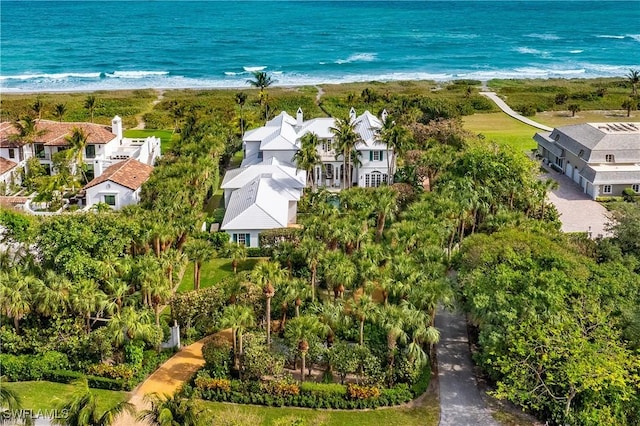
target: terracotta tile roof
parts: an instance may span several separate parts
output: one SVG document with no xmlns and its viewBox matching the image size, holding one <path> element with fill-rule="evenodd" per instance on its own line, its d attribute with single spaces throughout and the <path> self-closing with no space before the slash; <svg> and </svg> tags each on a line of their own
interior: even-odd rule
<svg viewBox="0 0 640 426">
<path fill-rule="evenodd" d="M 110 181 L 133 190 L 137 190 L 146 181 L 147 181 L 153 170 L 153 167 L 149 166 L 134 159 L 128 159 L 128 160 L 116 163 L 107 168 L 101 175 L 90 182 L 83 188 L 85 190 L 106 181 Z"/>
<path fill-rule="evenodd" d="M 0 175 L 1 175 L 7 172 L 17 166 L 17 163 L 14 162 L 4 158 L 5 157 L 0 157 Z"/>
<path fill-rule="evenodd" d="M 88 143 L 93 144 L 105 144 L 116 138 L 110 127 L 102 125 L 89 123 L 67 122 L 58 122 L 46 120 L 37 120 L 36 128 L 45 132 L 35 139 L 37 143 L 42 143 L 53 146 L 62 146 L 67 145 L 65 137 L 71 134 L 72 129 L 77 127 L 83 129 L 88 136 Z M 21 146 L 23 144 L 10 141 L 10 135 L 17 133 L 16 129 L 11 122 L 2 122 L 0 125 L 0 146 L 5 147 L 10 146 L 7 144 L 12 144 L 15 146 Z"/>
</svg>

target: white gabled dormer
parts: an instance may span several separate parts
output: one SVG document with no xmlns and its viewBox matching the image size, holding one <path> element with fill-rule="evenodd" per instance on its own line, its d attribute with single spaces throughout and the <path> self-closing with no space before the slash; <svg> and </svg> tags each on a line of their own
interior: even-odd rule
<svg viewBox="0 0 640 426">
<path fill-rule="evenodd" d="M 351 122 L 353 122 L 355 121 L 357 117 L 355 109 L 352 107 L 349 112 L 349 117 Z"/>
<path fill-rule="evenodd" d="M 298 128 L 302 127 L 303 123 L 303 112 L 301 108 L 299 107 L 296 114 L 296 125 Z"/>
</svg>

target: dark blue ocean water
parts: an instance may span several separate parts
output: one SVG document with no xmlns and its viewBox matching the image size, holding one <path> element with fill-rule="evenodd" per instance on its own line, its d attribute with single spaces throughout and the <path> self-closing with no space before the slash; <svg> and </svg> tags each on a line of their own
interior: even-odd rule
<svg viewBox="0 0 640 426">
<path fill-rule="evenodd" d="M 149 1 L 12 1 L 0 0 L 0 89 L 5 92 L 20 91 L 86 90 L 155 87 L 236 87 L 245 85 L 251 70 L 266 70 L 282 85 L 375 80 L 472 78 L 485 80 L 492 78 L 622 76 L 631 68 L 640 68 L 640 1 L 445 1 L 384 2 L 338 1 L 329 2 Z"/>
</svg>

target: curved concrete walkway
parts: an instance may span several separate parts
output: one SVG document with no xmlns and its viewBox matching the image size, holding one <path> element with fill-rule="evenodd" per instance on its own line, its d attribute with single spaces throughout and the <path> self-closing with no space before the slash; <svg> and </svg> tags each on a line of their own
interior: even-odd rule
<svg viewBox="0 0 640 426">
<path fill-rule="evenodd" d="M 440 400 L 440 426 L 500 426 L 493 418 L 482 397 L 475 378 L 469 345 L 465 318 L 463 313 L 440 310 L 436 317 L 436 325 L 441 333 L 440 341 L 437 346 L 438 373 Z"/>
<path fill-rule="evenodd" d="M 150 408 L 144 400 L 145 395 L 153 393 L 164 394 L 171 396 L 202 367 L 205 363 L 202 353 L 202 349 L 204 342 L 211 336 L 208 336 L 188 346 L 184 347 L 172 357 L 163 364 L 140 385 L 134 390 L 128 402 L 134 405 L 135 409 L 139 411 Z M 123 413 L 116 422 L 115 426 L 145 425 L 146 423 L 140 422 L 127 413 Z M 218 333 L 229 338 L 230 330 L 225 330 Z"/>
<path fill-rule="evenodd" d="M 504 112 L 510 116 L 526 124 L 545 131 L 552 131 L 552 128 L 536 122 L 528 118 L 521 115 L 516 112 L 511 108 L 494 92 L 480 92 L 480 94 L 490 99 Z"/>
</svg>

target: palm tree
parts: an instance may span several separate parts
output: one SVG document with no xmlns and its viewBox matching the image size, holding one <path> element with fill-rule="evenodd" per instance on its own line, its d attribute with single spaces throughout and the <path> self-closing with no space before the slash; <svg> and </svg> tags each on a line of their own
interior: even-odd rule
<svg viewBox="0 0 640 426">
<path fill-rule="evenodd" d="M 40 98 L 38 97 L 35 101 L 31 106 L 32 111 L 33 111 L 39 120 L 42 118 L 42 113 L 44 109 L 44 104 Z"/>
<path fill-rule="evenodd" d="M 247 248 L 244 244 L 232 243 L 227 243 L 226 247 L 226 251 L 227 255 L 231 258 L 231 262 L 234 274 L 237 274 L 237 269 L 241 261 L 245 261 L 247 258 Z"/>
<path fill-rule="evenodd" d="M 6 272 L 3 271 L 0 275 L 0 311 L 7 317 L 13 319 L 16 333 L 20 332 L 19 322 L 25 316 L 31 312 L 31 298 L 32 290 L 40 284 L 38 279 L 16 268 L 13 268 Z"/>
<path fill-rule="evenodd" d="M 120 313 L 125 302 L 125 298 L 131 292 L 131 288 L 127 282 L 120 279 L 115 279 L 108 281 L 106 287 L 108 291 L 108 295 L 110 302 L 115 304 L 116 313 Z"/>
<path fill-rule="evenodd" d="M 621 107 L 627 111 L 627 117 L 630 117 L 631 111 L 636 109 L 637 107 L 637 102 L 634 98 L 630 97 L 630 98 L 625 100 L 622 104 Z"/>
<path fill-rule="evenodd" d="M 239 364 L 243 351 L 243 340 L 242 338 L 244 330 L 255 325 L 255 318 L 253 310 L 250 307 L 242 305 L 232 305 L 226 307 L 221 318 L 220 327 L 225 328 L 231 328 L 232 332 L 234 357 L 234 365 L 236 370 L 240 370 Z"/>
<path fill-rule="evenodd" d="M 196 239 L 189 242 L 185 248 L 186 255 L 194 264 L 194 289 L 196 290 L 200 289 L 201 273 L 201 267 L 203 262 L 208 261 L 216 255 L 215 249 L 208 240 Z"/>
<path fill-rule="evenodd" d="M 357 144 L 361 139 L 360 135 L 355 130 L 355 123 L 348 116 L 347 118 L 339 118 L 335 119 L 335 124 L 330 129 L 334 136 L 334 148 L 337 154 L 336 159 L 341 155 L 343 156 L 343 189 L 347 188 L 351 186 L 351 170 L 352 152 Z"/>
<path fill-rule="evenodd" d="M 326 258 L 326 267 L 324 273 L 328 288 L 332 288 L 334 292 L 334 299 L 342 298 L 343 295 L 346 288 L 351 288 L 356 281 L 357 277 L 357 271 L 351 259 L 341 252 L 337 251 L 329 254 Z"/>
<path fill-rule="evenodd" d="M 319 142 L 318 136 L 314 133 L 306 133 L 301 139 L 301 148 L 294 154 L 293 159 L 298 169 L 306 171 L 307 175 L 307 184 L 309 182 L 313 191 L 315 188 L 315 181 L 314 174 L 316 166 L 321 164 L 321 159 L 317 150 L 317 146 Z"/>
<path fill-rule="evenodd" d="M 173 290 L 162 270 L 156 270 L 156 273 L 152 275 L 151 280 L 149 280 L 148 293 L 150 304 L 154 310 L 156 327 L 160 327 L 160 316 L 161 308 L 166 305 L 173 295 Z"/>
<path fill-rule="evenodd" d="M 73 397 L 73 399 L 63 404 L 60 411 L 67 413 L 66 417 L 53 419 L 51 424 L 67 426 L 108 426 L 114 424 L 117 418 L 124 412 L 135 415 L 135 407 L 130 402 L 120 402 L 100 415 L 101 410 L 98 409 L 98 402 L 96 396 L 89 388 L 86 379 L 80 382 L 83 389 L 81 393 Z"/>
<path fill-rule="evenodd" d="M 150 312 L 148 309 L 137 309 L 133 307 L 124 307 L 120 313 L 116 313 L 109 321 L 107 328 L 108 334 L 116 347 L 121 347 L 126 341 L 145 340 L 150 338 L 154 330 L 152 323 Z"/>
<path fill-rule="evenodd" d="M 138 415 L 138 420 L 156 426 L 195 426 L 202 425 L 203 423 L 200 417 L 201 411 L 198 407 L 194 399 L 187 399 L 182 397 L 177 393 L 171 397 L 167 395 L 161 396 L 156 393 L 145 395 L 145 400 L 152 408 L 144 410 Z"/>
<path fill-rule="evenodd" d="M 304 381 L 305 375 L 304 375 L 306 359 L 306 355 L 309 349 L 309 340 L 315 336 L 319 336 L 324 332 L 324 328 L 316 316 L 305 315 L 305 316 L 296 317 L 289 322 L 285 331 L 285 337 L 290 341 L 297 342 L 297 347 L 301 355 L 301 371 L 300 375 L 301 381 Z"/>
<path fill-rule="evenodd" d="M 266 310 L 265 314 L 266 318 L 267 338 L 266 342 L 268 347 L 270 347 L 271 339 L 271 299 L 275 296 L 276 286 L 279 285 L 284 279 L 286 274 L 284 270 L 282 270 L 278 262 L 264 261 L 258 263 L 254 268 L 251 274 L 252 278 L 256 284 L 262 287 L 266 302 Z"/>
<path fill-rule="evenodd" d="M 46 270 L 42 281 L 37 282 L 39 285 L 35 286 L 33 293 L 34 303 L 36 307 L 36 311 L 46 317 L 52 317 L 65 312 L 68 306 L 71 283 L 67 278 L 61 275 L 57 274 L 52 270 Z"/>
<path fill-rule="evenodd" d="M 77 127 L 73 127 L 69 135 L 65 136 L 65 140 L 68 144 L 70 148 L 68 151 L 70 158 L 75 161 L 76 169 L 76 173 L 79 168 L 82 175 L 83 181 L 86 182 L 85 165 L 83 160 L 86 146 L 87 146 L 89 136 L 84 129 Z"/>
<path fill-rule="evenodd" d="M 359 321 L 359 342 L 360 346 L 364 346 L 364 324 L 367 317 L 375 315 L 375 313 L 377 306 L 369 294 L 363 294 L 355 300 L 351 300 L 348 306 L 350 315 L 354 316 Z"/>
<path fill-rule="evenodd" d="M 61 123 L 63 118 L 66 113 L 66 105 L 61 103 L 54 105 L 54 109 L 53 114 Z"/>
<path fill-rule="evenodd" d="M 269 120 L 268 119 L 269 115 L 268 110 L 267 95 L 265 89 L 275 83 L 276 81 L 271 78 L 266 72 L 262 71 L 256 71 L 252 73 L 254 78 L 255 79 L 248 79 L 246 82 L 252 86 L 260 89 L 259 95 L 259 99 L 260 105 L 265 105 L 265 119 Z"/>
<path fill-rule="evenodd" d="M 636 98 L 637 94 L 637 86 L 639 82 L 640 84 L 640 70 L 630 69 L 629 73 L 626 76 L 630 83 L 632 87 L 632 92 L 631 96 Z"/>
<path fill-rule="evenodd" d="M 91 330 L 91 326 L 90 319 L 91 313 L 97 313 L 103 309 L 107 302 L 107 296 L 99 289 L 98 284 L 94 281 L 83 279 L 78 282 L 73 284 L 71 293 L 70 294 L 70 304 L 73 310 L 84 317 L 86 321 L 86 331 L 88 334 Z"/>
<path fill-rule="evenodd" d="M 319 304 L 313 304 L 311 310 L 325 327 L 327 338 L 327 346 L 331 347 L 333 344 L 336 330 L 342 326 L 348 326 L 350 318 L 344 314 L 344 306 L 341 302 L 333 303 L 327 302 Z"/>
<path fill-rule="evenodd" d="M 386 220 L 393 217 L 397 209 L 397 192 L 393 189 L 389 187 L 382 187 L 376 189 L 374 198 L 373 199 L 375 205 L 374 207 L 377 212 L 377 218 L 376 241 L 378 243 L 382 240 L 382 236 L 385 226 Z"/>
<path fill-rule="evenodd" d="M 570 112 L 572 112 L 572 117 L 576 117 L 575 116 L 576 113 L 581 111 L 580 106 L 577 104 L 571 104 L 567 107 Z"/>
<path fill-rule="evenodd" d="M 8 420 L 12 424 L 18 424 L 19 416 L 15 415 L 22 409 L 22 401 L 17 393 L 3 386 L 2 381 L 0 381 L 0 424 L 5 424 Z M 24 418 L 24 424 L 30 424 L 31 419 L 27 417 L 28 418 Z"/>
<path fill-rule="evenodd" d="M 35 155 L 34 144 L 37 138 L 45 134 L 45 130 L 39 129 L 37 127 L 37 122 L 30 116 L 26 115 L 20 119 L 14 121 L 13 124 L 18 133 L 10 136 L 10 139 L 23 143 L 29 144 L 32 155 Z"/>
<path fill-rule="evenodd" d="M 316 296 L 316 287 L 317 269 L 324 251 L 324 244 L 316 239 L 309 237 L 304 237 L 301 242 L 299 248 L 310 269 L 311 275 L 311 293 L 312 301 L 315 302 Z"/>
<path fill-rule="evenodd" d="M 383 121 L 383 125 L 380 129 L 376 129 L 375 132 L 379 140 L 386 145 L 387 168 L 389 175 L 388 181 L 391 182 L 395 173 L 394 167 L 395 163 L 395 158 L 398 153 L 402 153 L 410 137 L 409 131 L 403 126 L 394 120 L 387 119 Z"/>
<path fill-rule="evenodd" d="M 235 101 L 238 106 L 239 104 L 240 110 L 240 121 L 241 135 L 241 139 L 244 135 L 244 127 L 243 108 L 246 102 L 247 98 L 247 94 L 243 92 L 237 92 L 235 95 Z"/>
<path fill-rule="evenodd" d="M 398 341 L 406 342 L 407 338 L 407 334 L 405 330 L 406 326 L 406 320 L 405 311 L 397 305 L 387 305 L 380 310 L 378 317 L 380 324 L 387 334 L 388 364 L 388 374 L 389 386 L 393 386 L 393 372 L 396 350 Z"/>
<path fill-rule="evenodd" d="M 84 102 L 84 108 L 89 112 L 91 119 L 91 123 L 93 123 L 94 119 L 94 113 L 97 106 L 97 100 L 95 96 L 93 95 L 88 95 Z"/>
</svg>

